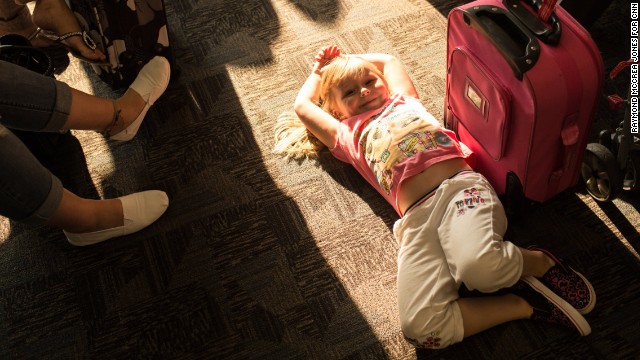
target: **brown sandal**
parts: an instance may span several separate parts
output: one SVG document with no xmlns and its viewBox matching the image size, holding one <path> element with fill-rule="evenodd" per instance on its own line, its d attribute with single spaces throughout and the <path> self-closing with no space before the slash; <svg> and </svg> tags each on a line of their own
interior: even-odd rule
<svg viewBox="0 0 640 360">
<path fill-rule="evenodd" d="M 71 37 L 78 36 L 82 38 L 84 44 L 91 50 L 99 50 L 106 56 L 105 50 L 99 34 L 95 31 L 91 31 L 87 22 L 78 12 L 72 12 L 81 30 L 61 34 L 38 27 L 34 34 L 32 34 L 30 38 L 37 37 L 63 46 L 68 49 L 71 54 L 80 60 L 91 64 L 103 66 L 112 66 L 106 57 L 104 60 L 96 60 L 87 58 L 81 54 L 78 50 L 73 47 L 68 43 L 67 39 Z"/>
<path fill-rule="evenodd" d="M 67 48 L 72 55 L 82 61 L 96 65 L 109 65 L 110 63 L 106 60 L 94 60 L 85 57 L 68 43 L 66 40 L 71 37 L 77 36 L 81 37 L 85 45 L 92 50 L 96 50 L 98 46 L 94 40 L 87 31 L 79 31 L 71 32 L 60 35 L 54 32 L 38 28 L 28 39 L 30 40 L 36 37 L 50 41 L 56 44 L 60 44 Z"/>
</svg>

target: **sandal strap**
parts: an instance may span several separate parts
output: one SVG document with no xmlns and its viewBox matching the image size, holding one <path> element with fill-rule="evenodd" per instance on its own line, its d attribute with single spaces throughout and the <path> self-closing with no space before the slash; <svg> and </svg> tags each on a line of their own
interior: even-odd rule
<svg viewBox="0 0 640 360">
<path fill-rule="evenodd" d="M 35 31 L 30 34 L 27 38 L 30 42 L 31 41 L 36 38 L 37 38 L 40 33 L 41 33 L 42 29 L 38 27 L 37 27 Z"/>
<path fill-rule="evenodd" d="M 76 31 L 74 32 L 70 32 L 59 36 L 58 41 L 63 41 L 69 38 L 69 37 L 78 36 L 82 37 L 83 41 L 87 47 L 88 47 L 92 50 L 95 50 L 97 46 L 95 42 L 86 31 Z"/>
<path fill-rule="evenodd" d="M 60 41 L 68 39 L 69 37 L 78 36 L 83 36 L 83 32 L 77 31 L 73 32 L 70 32 L 59 36 L 59 39 Z"/>
</svg>

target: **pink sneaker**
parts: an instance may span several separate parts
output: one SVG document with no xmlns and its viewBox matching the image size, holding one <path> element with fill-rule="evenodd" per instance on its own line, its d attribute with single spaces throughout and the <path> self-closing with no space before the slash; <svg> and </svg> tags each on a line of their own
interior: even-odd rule
<svg viewBox="0 0 640 360">
<path fill-rule="evenodd" d="M 596 302 L 596 295 L 593 287 L 589 281 L 580 273 L 555 256 L 547 250 L 532 246 L 527 249 L 535 251 L 541 251 L 554 260 L 556 264 L 542 276 L 539 280 L 555 293 L 570 304 L 581 314 L 587 314 L 593 310 Z"/>
<path fill-rule="evenodd" d="M 590 326 L 586 319 L 573 307 L 548 288 L 536 278 L 531 276 L 525 276 L 512 287 L 506 290 L 522 298 L 530 304 L 533 308 L 532 320 L 543 321 L 565 327 L 577 331 L 583 336 L 589 335 L 592 332 Z"/>
</svg>

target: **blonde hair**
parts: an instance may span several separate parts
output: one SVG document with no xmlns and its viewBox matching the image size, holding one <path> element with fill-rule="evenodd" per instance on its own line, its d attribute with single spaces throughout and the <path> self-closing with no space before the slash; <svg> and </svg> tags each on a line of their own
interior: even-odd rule
<svg viewBox="0 0 640 360">
<path fill-rule="evenodd" d="M 275 127 L 275 145 L 272 153 L 291 159 L 316 158 L 325 145 L 306 128 L 298 116 L 293 112 L 285 112 L 278 117 Z"/>
<path fill-rule="evenodd" d="M 367 72 L 373 73 L 381 78 L 388 89 L 388 84 L 382 72 L 372 63 L 356 56 L 347 56 L 341 55 L 333 59 L 322 68 L 319 95 L 319 108 L 341 120 L 342 115 L 335 112 L 334 106 L 336 102 L 332 89 L 341 86 L 344 81 L 362 76 Z M 286 158 L 300 159 L 305 158 L 316 158 L 325 145 L 311 133 L 307 129 L 295 113 L 291 112 L 285 112 L 278 117 L 275 128 L 275 144 L 273 152 Z"/>
</svg>

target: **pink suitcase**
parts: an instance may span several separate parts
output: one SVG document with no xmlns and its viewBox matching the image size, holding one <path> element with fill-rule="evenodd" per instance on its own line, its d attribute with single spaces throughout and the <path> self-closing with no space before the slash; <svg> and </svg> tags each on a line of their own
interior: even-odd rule
<svg viewBox="0 0 640 360">
<path fill-rule="evenodd" d="M 516 0 L 478 0 L 453 9 L 448 16 L 447 55 L 447 77 L 445 105 L 445 125 L 457 133 L 461 141 L 477 154 L 476 169 L 490 181 L 499 195 L 523 197 L 541 203 L 577 183 L 585 150 L 603 79 L 603 64 L 598 50 L 587 31 L 564 10 L 558 6 L 547 25 L 539 21 L 532 10 L 537 5 Z"/>
</svg>

